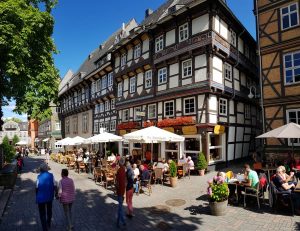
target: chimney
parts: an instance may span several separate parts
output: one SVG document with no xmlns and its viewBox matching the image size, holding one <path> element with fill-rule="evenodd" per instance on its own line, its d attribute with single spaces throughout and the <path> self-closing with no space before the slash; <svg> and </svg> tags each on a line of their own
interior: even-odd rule
<svg viewBox="0 0 300 231">
<path fill-rule="evenodd" d="M 122 23 L 122 30 L 125 31 L 125 23 Z"/>
<path fill-rule="evenodd" d="M 146 18 L 153 13 L 153 10 L 149 8 L 147 10 L 146 8 L 145 14 L 145 18 Z"/>
</svg>

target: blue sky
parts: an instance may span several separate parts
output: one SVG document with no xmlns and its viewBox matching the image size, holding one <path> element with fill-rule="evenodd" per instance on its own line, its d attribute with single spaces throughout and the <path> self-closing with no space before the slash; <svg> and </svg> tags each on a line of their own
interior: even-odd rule
<svg viewBox="0 0 300 231">
<path fill-rule="evenodd" d="M 167 0 L 116 0 L 112 1 L 102 0 L 59 0 L 58 4 L 53 12 L 55 20 L 55 25 L 53 37 L 59 52 L 55 57 L 55 64 L 59 71 L 62 78 L 69 69 L 76 71 L 88 55 L 104 41 L 115 31 L 120 28 L 123 22 L 127 22 L 134 17 L 140 23 L 144 16 L 145 10 L 148 8 L 155 9 Z M 255 39 L 255 19 L 253 13 L 253 0 L 227 0 L 227 3 L 232 11 L 252 35 Z M 17 117 L 22 119 L 26 119 L 27 115 L 17 115 L 12 112 L 15 102 L 11 102 L 9 106 L 3 108 L 5 118 L 10 117 Z"/>
</svg>

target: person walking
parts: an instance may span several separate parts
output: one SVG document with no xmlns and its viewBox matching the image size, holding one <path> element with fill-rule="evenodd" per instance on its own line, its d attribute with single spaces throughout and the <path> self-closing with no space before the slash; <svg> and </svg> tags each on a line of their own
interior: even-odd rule
<svg viewBox="0 0 300 231">
<path fill-rule="evenodd" d="M 52 204 L 54 197 L 55 192 L 57 192 L 57 189 L 55 180 L 53 174 L 48 172 L 48 166 L 45 162 L 40 165 L 40 173 L 37 177 L 36 186 L 36 202 L 38 205 L 40 218 L 42 226 L 42 230 L 47 231 L 49 227 L 50 229 L 51 224 L 52 214 Z"/>
<path fill-rule="evenodd" d="M 126 190 L 126 201 L 128 210 L 127 215 L 127 217 L 132 218 L 133 216 L 133 206 L 132 202 L 133 194 L 134 176 L 134 172 L 129 161 L 126 164 L 126 177 L 127 181 Z"/>
<path fill-rule="evenodd" d="M 75 188 L 74 183 L 72 179 L 68 177 L 68 169 L 62 169 L 61 174 L 62 179 L 59 181 L 58 190 L 58 197 L 60 201 L 62 204 L 67 222 L 68 225 L 67 230 L 71 230 L 73 229 L 72 216 L 72 205 L 75 199 Z"/>
<path fill-rule="evenodd" d="M 116 175 L 116 188 L 118 200 L 118 210 L 117 221 L 117 225 L 119 228 L 121 222 L 124 227 L 126 225 L 124 217 L 123 206 L 124 197 L 126 184 L 125 179 L 126 181 L 126 176 L 124 164 L 125 164 L 125 160 L 124 158 L 120 158 L 119 163 L 119 168 Z"/>
</svg>

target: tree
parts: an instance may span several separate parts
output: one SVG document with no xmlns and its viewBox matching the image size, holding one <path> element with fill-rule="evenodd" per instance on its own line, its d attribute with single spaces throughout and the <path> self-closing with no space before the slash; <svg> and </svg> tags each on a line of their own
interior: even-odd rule
<svg viewBox="0 0 300 231">
<path fill-rule="evenodd" d="M 4 122 L 13 121 L 17 123 L 23 122 L 22 121 L 22 120 L 18 118 L 14 117 L 12 118 L 6 118 L 4 121 Z"/>
<path fill-rule="evenodd" d="M 13 159 L 15 155 L 14 147 L 9 144 L 9 140 L 7 136 L 5 136 L 2 141 L 2 144 L 1 145 L 3 149 L 4 157 L 5 161 L 7 162 L 11 162 Z"/>
<path fill-rule="evenodd" d="M 19 137 L 15 134 L 12 141 L 13 146 L 20 141 Z"/>
<path fill-rule="evenodd" d="M 0 52 L 1 56 L 0 63 L 0 115 L 2 115 L 1 107 L 7 105 L 7 101 L 14 99 L 16 102 L 15 112 L 20 114 L 27 113 L 29 117 L 36 119 L 41 119 L 52 114 L 48 104 L 52 101 L 56 102 L 57 98 L 59 79 L 58 70 L 54 67 L 53 54 L 57 52 L 53 40 L 51 37 L 53 32 L 54 20 L 50 12 L 56 4 L 56 0 L 0 0 Z"/>
</svg>

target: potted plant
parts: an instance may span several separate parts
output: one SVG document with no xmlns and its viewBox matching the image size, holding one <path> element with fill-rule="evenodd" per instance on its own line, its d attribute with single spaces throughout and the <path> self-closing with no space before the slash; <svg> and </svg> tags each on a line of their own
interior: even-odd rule
<svg viewBox="0 0 300 231">
<path fill-rule="evenodd" d="M 197 166 L 196 167 L 199 172 L 199 175 L 202 176 L 204 175 L 205 171 L 206 167 L 207 169 L 208 164 L 204 155 L 203 152 L 200 152 L 198 156 L 197 162 Z"/>
<path fill-rule="evenodd" d="M 177 183 L 177 168 L 176 163 L 172 160 L 169 165 L 170 175 L 170 181 L 171 187 L 176 187 Z"/>
<path fill-rule="evenodd" d="M 208 181 L 209 186 L 208 188 L 209 202 L 212 215 L 220 216 L 226 214 L 226 210 L 228 202 L 229 191 L 227 183 L 226 183 L 224 178 L 220 176 L 215 176 L 212 180 Z"/>
</svg>

